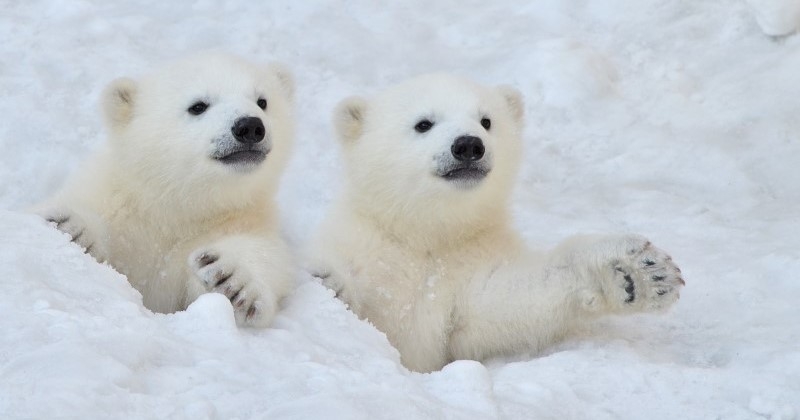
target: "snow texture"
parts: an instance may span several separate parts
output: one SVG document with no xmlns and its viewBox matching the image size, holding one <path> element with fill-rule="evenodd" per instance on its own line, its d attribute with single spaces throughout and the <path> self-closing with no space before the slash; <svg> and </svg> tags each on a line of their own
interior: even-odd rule
<svg viewBox="0 0 800 420">
<path fill-rule="evenodd" d="M 765 34 L 778 37 L 788 35 L 793 33 L 800 29 L 800 1 L 796 0 L 748 0 L 753 9 L 758 23 Z"/>
<path fill-rule="evenodd" d="M 459 1 L 407 1 L 388 4 L 366 1 L 175 2 L 11 1 L 0 1 L 0 209 L 0 418 L 348 419 L 635 418 L 797 419 L 800 413 L 800 38 L 790 32 L 797 29 L 797 0 L 629 0 Z M 285 232 L 295 247 L 304 245 L 337 191 L 342 170 L 330 120 L 332 106 L 347 95 L 373 92 L 409 76 L 440 70 L 456 72 L 484 82 L 516 85 L 527 97 L 526 155 L 514 201 L 515 224 L 534 247 L 548 247 L 577 232 L 637 232 L 671 252 L 688 280 L 677 306 L 666 315 L 607 318 L 540 355 L 525 354 L 485 362 L 457 361 L 432 374 L 408 373 L 382 334 L 352 314 L 326 290 L 304 275 L 271 329 L 236 329 L 228 302 L 219 296 L 204 296 L 183 313 L 165 315 L 148 312 L 123 276 L 85 255 L 63 235 L 24 209 L 52 193 L 104 138 L 97 101 L 103 85 L 118 76 L 137 75 L 173 57 L 204 49 L 223 49 L 261 61 L 282 60 L 294 70 L 298 84 L 297 145 L 280 193 Z"/>
</svg>

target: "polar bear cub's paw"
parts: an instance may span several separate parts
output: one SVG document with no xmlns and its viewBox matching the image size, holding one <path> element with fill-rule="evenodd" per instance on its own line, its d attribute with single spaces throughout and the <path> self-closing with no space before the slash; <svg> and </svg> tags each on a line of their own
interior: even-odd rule
<svg viewBox="0 0 800 420">
<path fill-rule="evenodd" d="M 103 232 L 98 232 L 99 228 L 90 226 L 87 219 L 75 211 L 65 208 L 57 207 L 39 211 L 39 214 L 47 221 L 55 225 L 56 228 L 71 237 L 71 241 L 83 248 L 85 252 L 100 262 L 106 261 L 108 256 L 104 245 L 102 239 Z"/>
<path fill-rule="evenodd" d="M 611 266 L 606 268 L 607 272 L 602 287 L 608 303 L 613 310 L 621 312 L 638 311 L 657 311 L 666 309 L 678 300 L 680 289 L 685 283 L 681 275 L 681 271 L 666 252 L 652 245 L 646 238 L 636 235 L 624 235 L 619 241 L 614 247 L 620 256 L 611 258 Z"/>
<path fill-rule="evenodd" d="M 242 250 L 236 249 L 220 244 L 215 246 L 198 249 L 189 256 L 190 269 L 203 288 L 208 292 L 215 292 L 225 295 L 230 301 L 234 309 L 236 322 L 240 326 L 265 327 L 269 325 L 277 310 L 277 299 L 266 279 L 266 275 L 259 265 L 259 261 L 251 261 L 244 257 Z"/>
</svg>

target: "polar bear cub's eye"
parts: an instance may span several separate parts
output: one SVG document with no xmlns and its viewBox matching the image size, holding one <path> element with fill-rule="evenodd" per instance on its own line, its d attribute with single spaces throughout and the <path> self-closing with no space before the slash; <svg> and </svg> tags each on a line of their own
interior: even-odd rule
<svg viewBox="0 0 800 420">
<path fill-rule="evenodd" d="M 414 127 L 416 131 L 420 133 L 424 133 L 428 131 L 433 127 L 434 123 L 426 119 L 424 119 L 420 121 Z"/>
<path fill-rule="evenodd" d="M 485 117 L 481 119 L 481 125 L 485 128 L 483 129 L 489 130 L 491 127 L 491 120 L 488 118 Z"/>
<path fill-rule="evenodd" d="M 257 105 L 263 110 L 266 110 L 267 106 L 267 100 L 263 98 L 259 98 L 257 101 Z"/>
<path fill-rule="evenodd" d="M 203 101 L 197 101 L 189 107 L 187 111 L 191 114 L 194 115 L 199 115 L 206 111 L 209 106 L 209 104 Z"/>
</svg>

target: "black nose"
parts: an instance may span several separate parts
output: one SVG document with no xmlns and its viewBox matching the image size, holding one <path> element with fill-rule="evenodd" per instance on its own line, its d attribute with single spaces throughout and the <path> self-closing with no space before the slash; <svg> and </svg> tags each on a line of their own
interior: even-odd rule
<svg viewBox="0 0 800 420">
<path fill-rule="evenodd" d="M 472 136 L 461 136 L 455 140 L 451 147 L 451 153 L 458 161 L 475 161 L 479 160 L 484 156 L 485 148 L 480 138 Z"/>
<path fill-rule="evenodd" d="M 263 140 L 265 133 L 265 128 L 260 118 L 254 117 L 243 117 L 236 120 L 231 130 L 237 141 L 244 143 L 257 143 Z"/>
</svg>

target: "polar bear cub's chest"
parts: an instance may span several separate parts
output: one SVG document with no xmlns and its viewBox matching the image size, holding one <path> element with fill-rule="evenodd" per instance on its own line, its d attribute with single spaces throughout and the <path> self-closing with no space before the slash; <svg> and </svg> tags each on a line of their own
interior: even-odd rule
<svg viewBox="0 0 800 420">
<path fill-rule="evenodd" d="M 462 284 L 468 274 L 461 270 L 453 269 L 452 262 L 427 255 L 418 255 L 394 249 L 355 258 L 350 262 L 343 276 L 346 280 L 341 296 L 361 318 L 365 318 L 385 332 L 393 343 L 401 336 L 426 336 L 439 342 L 449 331 L 457 288 Z"/>
</svg>

